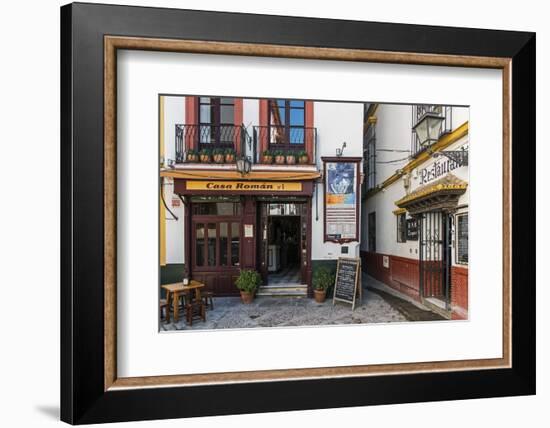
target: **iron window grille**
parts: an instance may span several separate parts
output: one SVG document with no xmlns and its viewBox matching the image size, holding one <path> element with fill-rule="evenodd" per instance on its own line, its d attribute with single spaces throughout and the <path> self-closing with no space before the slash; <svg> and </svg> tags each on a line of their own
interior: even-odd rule
<svg viewBox="0 0 550 428">
<path fill-rule="evenodd" d="M 468 264 L 468 213 L 462 213 L 456 215 L 455 220 L 456 234 L 455 238 L 456 246 L 455 255 L 457 264 Z"/>
</svg>

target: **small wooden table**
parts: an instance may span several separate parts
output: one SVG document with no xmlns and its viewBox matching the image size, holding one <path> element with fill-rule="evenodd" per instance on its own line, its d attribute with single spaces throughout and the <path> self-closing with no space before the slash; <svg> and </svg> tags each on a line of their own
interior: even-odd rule
<svg viewBox="0 0 550 428">
<path fill-rule="evenodd" d="M 162 287 L 166 292 L 166 301 L 167 305 L 166 316 L 166 323 L 170 322 L 170 310 L 169 312 L 170 299 L 172 299 L 172 303 L 174 315 L 174 321 L 177 322 L 179 321 L 179 298 L 181 294 L 189 292 L 193 290 L 195 291 L 195 299 L 201 300 L 200 288 L 204 288 L 205 284 L 195 280 L 191 280 L 188 285 L 184 285 L 183 282 L 174 283 L 162 285 Z"/>
</svg>

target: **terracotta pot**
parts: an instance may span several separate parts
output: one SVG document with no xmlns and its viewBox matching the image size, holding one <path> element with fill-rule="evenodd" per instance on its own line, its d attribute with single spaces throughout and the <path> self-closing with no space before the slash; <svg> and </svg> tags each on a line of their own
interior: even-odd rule
<svg viewBox="0 0 550 428">
<path fill-rule="evenodd" d="M 285 156 L 281 156 L 283 155 L 279 156 L 275 156 L 275 163 L 278 164 L 284 164 L 285 162 Z"/>
<path fill-rule="evenodd" d="M 308 156 L 307 155 L 305 156 L 300 156 L 298 160 L 300 164 L 307 164 L 309 160 Z"/>
<path fill-rule="evenodd" d="M 269 155 L 270 156 L 263 156 L 263 160 L 262 160 L 264 164 L 272 164 L 273 160 L 273 156 Z"/>
<path fill-rule="evenodd" d="M 200 160 L 202 163 L 206 163 L 210 162 L 210 155 L 200 155 Z"/>
<path fill-rule="evenodd" d="M 294 156 L 286 156 L 286 163 L 289 164 L 295 164 L 296 162 L 296 157 Z"/>
<path fill-rule="evenodd" d="M 225 157 L 225 162 L 228 163 L 234 163 L 235 161 L 235 155 L 231 154 L 226 154 Z"/>
<path fill-rule="evenodd" d="M 325 301 L 326 297 L 326 290 L 320 290 L 314 289 L 314 297 L 316 302 L 318 303 L 322 303 Z"/>
<path fill-rule="evenodd" d="M 214 157 L 213 158 L 215 163 L 223 163 L 225 158 L 224 154 L 216 154 L 212 156 Z"/>
<path fill-rule="evenodd" d="M 189 154 L 191 155 L 187 155 L 187 162 L 194 163 L 192 162 L 197 162 L 198 160 L 198 156 L 194 154 Z"/>
<path fill-rule="evenodd" d="M 240 293 L 241 299 L 243 304 L 251 304 L 254 298 L 254 294 L 255 293 L 251 292 L 240 291 Z"/>
</svg>

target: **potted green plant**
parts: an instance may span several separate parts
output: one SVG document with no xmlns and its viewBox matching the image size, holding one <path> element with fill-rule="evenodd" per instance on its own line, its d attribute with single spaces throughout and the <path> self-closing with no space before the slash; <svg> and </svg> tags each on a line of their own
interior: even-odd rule
<svg viewBox="0 0 550 428">
<path fill-rule="evenodd" d="M 212 152 L 214 162 L 219 164 L 224 162 L 225 156 L 224 150 L 221 148 L 215 148 Z"/>
<path fill-rule="evenodd" d="M 191 163 L 193 162 L 197 162 L 199 158 L 198 153 L 195 149 L 189 149 L 187 152 L 186 157 L 186 161 Z"/>
<path fill-rule="evenodd" d="M 235 284 L 240 291 L 241 299 L 244 304 L 248 304 L 252 302 L 256 288 L 260 285 L 261 281 L 261 276 L 257 271 L 253 270 L 246 270 L 241 270 Z"/>
<path fill-rule="evenodd" d="M 273 152 L 274 159 L 276 164 L 284 164 L 285 162 L 285 156 L 282 150 L 277 150 Z"/>
<path fill-rule="evenodd" d="M 206 149 L 202 149 L 199 153 L 200 162 L 205 163 L 209 163 L 211 159 L 211 151 L 212 150 L 204 148 Z"/>
<path fill-rule="evenodd" d="M 234 163 L 235 161 L 235 150 L 232 148 L 227 148 L 225 151 L 225 162 L 228 163 Z"/>
<path fill-rule="evenodd" d="M 292 151 L 288 151 L 285 156 L 287 164 L 292 165 L 296 163 L 296 154 Z"/>
<path fill-rule="evenodd" d="M 328 269 L 324 267 L 319 267 L 321 268 L 316 269 L 313 275 L 313 288 L 315 301 L 318 303 L 322 303 L 325 301 L 327 290 L 333 285 L 334 281 L 334 274 Z"/>
<path fill-rule="evenodd" d="M 309 161 L 309 157 L 306 151 L 302 150 L 297 153 L 298 163 L 301 164 L 307 164 Z"/>
<path fill-rule="evenodd" d="M 273 161 L 273 153 L 269 150 L 265 150 L 262 155 L 262 162 L 265 164 L 271 164 Z"/>
</svg>

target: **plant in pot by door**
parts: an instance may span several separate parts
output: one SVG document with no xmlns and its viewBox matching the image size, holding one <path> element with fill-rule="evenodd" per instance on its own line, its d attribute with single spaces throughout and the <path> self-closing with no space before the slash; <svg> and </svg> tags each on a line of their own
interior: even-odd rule
<svg viewBox="0 0 550 428">
<path fill-rule="evenodd" d="M 235 161 L 235 152 L 233 148 L 227 148 L 225 151 L 225 162 L 228 163 L 234 163 Z"/>
<path fill-rule="evenodd" d="M 244 304 L 248 304 L 252 302 L 256 288 L 260 285 L 261 281 L 261 276 L 257 271 L 253 270 L 241 270 L 235 284 L 240 291 L 241 299 Z"/>
<path fill-rule="evenodd" d="M 198 162 L 199 158 L 198 153 L 197 151 L 193 149 L 189 149 L 187 152 L 186 157 L 186 161 L 191 163 L 196 162 Z"/>
<path fill-rule="evenodd" d="M 213 158 L 214 162 L 219 164 L 224 162 L 225 158 L 225 154 L 223 149 L 219 148 L 215 148 L 212 153 L 213 153 Z"/>
<path fill-rule="evenodd" d="M 307 152 L 302 150 L 297 153 L 298 161 L 299 164 L 306 164 L 309 162 L 309 158 Z"/>
<path fill-rule="evenodd" d="M 274 158 L 276 164 L 284 164 L 285 162 L 285 157 L 284 153 L 280 150 L 276 150 L 273 154 Z"/>
<path fill-rule="evenodd" d="M 286 153 L 286 163 L 290 165 L 292 165 L 296 163 L 296 155 L 294 152 L 290 151 Z"/>
<path fill-rule="evenodd" d="M 313 288 L 315 301 L 318 303 L 322 303 L 325 301 L 327 290 L 333 285 L 334 281 L 334 276 L 332 272 L 328 269 L 324 267 L 321 267 L 314 271 L 313 278 Z"/>
<path fill-rule="evenodd" d="M 202 149 L 199 154 L 200 162 L 205 163 L 209 163 L 211 159 L 211 153 L 210 149 Z"/>
<path fill-rule="evenodd" d="M 273 155 L 270 150 L 265 150 L 262 155 L 262 163 L 267 164 L 271 164 L 273 161 Z"/>
</svg>

